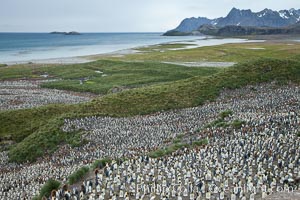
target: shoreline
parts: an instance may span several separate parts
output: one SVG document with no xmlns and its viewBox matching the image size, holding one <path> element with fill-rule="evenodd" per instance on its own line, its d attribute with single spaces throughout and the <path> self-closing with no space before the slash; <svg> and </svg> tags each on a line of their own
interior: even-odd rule
<svg viewBox="0 0 300 200">
<path fill-rule="evenodd" d="M 0 64 L 5 64 L 9 66 L 23 64 L 76 64 L 92 62 L 98 60 L 94 58 L 91 57 L 98 56 L 113 56 L 113 55 L 117 56 L 121 56 L 129 54 L 140 52 L 133 49 L 123 49 L 125 50 L 121 50 L 107 53 L 103 53 L 91 55 L 87 55 L 70 57 L 63 57 L 44 59 L 39 59 L 20 61 L 18 61 L 4 62 Z"/>
<path fill-rule="evenodd" d="M 208 46 L 213 46 L 225 44 L 238 43 L 248 43 L 265 42 L 268 40 L 253 40 L 245 38 L 225 38 L 211 37 L 207 37 L 202 39 L 196 38 L 193 40 L 184 40 L 184 37 L 182 40 L 178 41 L 167 42 L 148 45 L 132 47 L 133 48 L 124 49 L 110 52 L 95 54 L 70 57 L 62 57 L 43 59 L 35 59 L 20 61 L 15 61 L 1 62 L 1 64 L 5 64 L 9 66 L 15 65 L 26 64 L 78 64 L 92 62 L 97 60 L 101 57 L 105 56 L 118 57 L 122 57 L 131 54 L 136 54 L 144 52 L 136 49 L 147 47 L 158 45 L 175 44 L 187 44 L 187 46 L 181 48 L 167 49 L 173 51 L 179 50 L 183 50 Z"/>
</svg>

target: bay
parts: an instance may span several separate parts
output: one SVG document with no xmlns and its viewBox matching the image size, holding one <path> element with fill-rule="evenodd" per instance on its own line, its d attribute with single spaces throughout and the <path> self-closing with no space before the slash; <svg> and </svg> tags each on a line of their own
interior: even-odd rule
<svg viewBox="0 0 300 200">
<path fill-rule="evenodd" d="M 203 39 L 206 38 L 202 36 L 178 37 L 171 37 L 161 36 L 163 33 L 83 33 L 80 35 L 66 35 L 60 34 L 38 33 L 0 33 L 0 63 L 24 61 L 57 58 L 72 57 L 108 53 L 140 46 L 144 46 L 156 44 L 195 39 Z"/>
</svg>

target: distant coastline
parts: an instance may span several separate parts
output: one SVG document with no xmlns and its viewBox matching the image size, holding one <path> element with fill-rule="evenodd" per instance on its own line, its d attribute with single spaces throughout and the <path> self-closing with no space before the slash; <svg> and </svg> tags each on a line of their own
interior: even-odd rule
<svg viewBox="0 0 300 200">
<path fill-rule="evenodd" d="M 81 35 L 81 33 L 75 31 L 67 32 L 61 32 L 56 31 L 48 33 L 51 34 L 56 34 L 69 35 Z"/>
</svg>

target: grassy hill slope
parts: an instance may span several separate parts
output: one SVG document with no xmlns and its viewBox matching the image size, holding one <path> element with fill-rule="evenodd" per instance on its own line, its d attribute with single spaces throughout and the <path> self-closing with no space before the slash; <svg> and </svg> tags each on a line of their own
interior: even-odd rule
<svg viewBox="0 0 300 200">
<path fill-rule="evenodd" d="M 90 115 L 129 116 L 152 113 L 158 111 L 183 108 L 200 105 L 208 101 L 214 100 L 223 88 L 238 88 L 250 84 L 254 84 L 264 82 L 276 81 L 282 84 L 291 81 L 300 84 L 300 62 L 296 60 L 276 59 L 262 59 L 253 61 L 242 63 L 232 67 L 223 69 L 219 73 L 206 77 L 194 77 L 168 83 L 160 84 L 121 92 L 121 93 L 107 95 L 101 98 L 96 99 L 91 102 L 77 105 L 52 105 L 33 109 L 4 112 L 0 112 L 0 125 L 1 123 L 0 135 L 7 136 L 8 133 L 14 137 L 19 138 L 18 143 L 11 148 L 9 154 L 11 161 L 23 162 L 27 160 L 32 161 L 46 152 L 50 152 L 55 150 L 58 144 L 73 141 L 77 134 L 65 134 L 60 129 L 64 117 L 74 117 Z M 27 132 L 20 137 L 18 135 L 24 132 Z"/>
</svg>

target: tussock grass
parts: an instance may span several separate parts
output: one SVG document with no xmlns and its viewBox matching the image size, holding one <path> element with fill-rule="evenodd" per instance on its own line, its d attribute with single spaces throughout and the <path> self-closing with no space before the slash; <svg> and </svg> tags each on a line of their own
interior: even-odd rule
<svg viewBox="0 0 300 200">
<path fill-rule="evenodd" d="M 40 200 L 44 197 L 48 198 L 50 195 L 53 189 L 54 190 L 58 190 L 61 184 L 61 183 L 55 180 L 51 179 L 47 181 L 42 187 L 40 191 L 40 195 L 36 197 L 32 198 L 35 200 Z"/>
<path fill-rule="evenodd" d="M 167 155 L 169 155 L 178 150 L 179 149 L 183 148 L 184 147 L 189 147 L 187 146 L 189 145 L 180 143 L 176 143 L 174 144 L 173 144 L 164 148 L 159 149 L 151 152 L 147 155 L 149 155 L 149 157 L 154 158 L 158 158 L 163 157 Z"/>
<path fill-rule="evenodd" d="M 103 159 L 94 161 L 93 165 L 92 163 L 91 169 L 95 170 L 97 168 L 101 169 L 105 167 L 107 163 L 109 164 L 113 161 L 109 158 L 105 158 Z"/>
<path fill-rule="evenodd" d="M 208 139 L 201 139 L 203 140 L 194 141 L 192 144 L 193 147 L 199 146 L 198 147 L 205 145 L 207 145 L 209 143 Z"/>
<path fill-rule="evenodd" d="M 242 120 L 235 120 L 230 124 L 234 127 L 232 128 L 238 129 L 242 127 L 242 125 L 246 124 L 246 122 Z"/>
<path fill-rule="evenodd" d="M 68 179 L 69 184 L 71 185 L 78 182 L 79 181 L 87 175 L 87 174 L 90 170 L 90 168 L 86 166 L 80 168 L 69 176 Z"/>
<path fill-rule="evenodd" d="M 180 149 L 185 148 L 191 148 L 203 146 L 208 144 L 208 140 L 207 139 L 204 139 L 200 140 L 194 141 L 190 144 L 178 142 L 172 142 L 174 143 L 166 147 L 158 149 L 149 153 L 148 152 L 149 157 L 154 158 L 158 158 L 166 156 L 171 154 L 175 152 Z"/>
<path fill-rule="evenodd" d="M 228 117 L 234 113 L 230 110 L 227 110 L 220 113 L 220 118 L 224 120 L 227 116 Z"/>
</svg>

